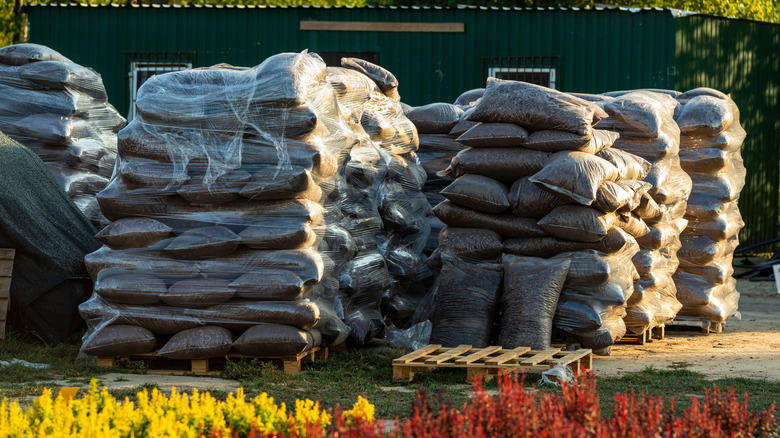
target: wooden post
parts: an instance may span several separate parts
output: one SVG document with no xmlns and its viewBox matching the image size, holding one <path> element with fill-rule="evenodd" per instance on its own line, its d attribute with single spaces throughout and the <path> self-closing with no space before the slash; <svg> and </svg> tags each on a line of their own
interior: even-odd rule
<svg viewBox="0 0 780 438">
<path fill-rule="evenodd" d="M 0 341 L 5 341 L 6 337 L 6 323 L 10 306 L 10 288 L 12 277 L 13 266 L 15 251 L 14 249 L 0 249 Z"/>
</svg>

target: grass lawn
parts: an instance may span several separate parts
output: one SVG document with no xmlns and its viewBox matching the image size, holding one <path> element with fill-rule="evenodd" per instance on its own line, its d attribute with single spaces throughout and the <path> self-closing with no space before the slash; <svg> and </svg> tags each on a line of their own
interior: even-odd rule
<svg viewBox="0 0 780 438">
<path fill-rule="evenodd" d="M 293 376 L 285 374 L 272 364 L 255 361 L 228 362 L 220 377 L 238 380 L 250 397 L 264 392 L 290 407 L 296 398 L 318 400 L 326 407 L 351 406 L 359 395 L 365 395 L 376 407 L 376 417 L 388 419 L 408 413 L 417 388 L 422 388 L 431 398 L 458 406 L 468 399 L 471 387 L 465 381 L 465 370 L 443 369 L 428 373 L 418 373 L 413 383 L 393 383 L 391 360 L 402 355 L 407 351 L 380 347 L 333 353 L 328 360 L 306 364 L 302 373 Z M 750 410 L 764 410 L 780 399 L 780 382 L 742 378 L 707 380 L 704 375 L 683 368 L 672 370 L 659 370 L 649 367 L 641 372 L 628 374 L 620 378 L 603 378 L 598 381 L 602 411 L 607 415 L 611 415 L 613 394 L 633 391 L 675 399 L 676 409 L 681 410 L 690 405 L 692 397 L 702 397 L 705 389 L 715 384 L 723 388 L 732 386 L 739 392 L 747 391 L 750 396 Z M 62 345 L 52 348 L 29 336 L 11 333 L 8 340 L 0 346 L 0 360 L 21 359 L 31 362 L 51 364 L 48 369 L 32 369 L 17 365 L 4 366 L 0 375 L 0 397 L 15 398 L 39 395 L 44 386 L 53 387 L 53 382 L 63 380 L 75 386 L 86 383 L 92 378 L 99 378 L 106 371 L 88 360 L 77 360 L 78 345 Z M 113 392 L 116 397 L 133 396 L 144 387 L 153 387 L 153 382 L 133 389 Z M 143 365 L 113 370 L 119 372 L 144 373 Z M 540 375 L 527 375 L 526 385 L 538 383 Z M 489 389 L 495 389 L 495 380 L 484 385 Z M 222 399 L 228 394 L 211 393 Z M 554 391 L 553 387 L 540 389 Z"/>
</svg>

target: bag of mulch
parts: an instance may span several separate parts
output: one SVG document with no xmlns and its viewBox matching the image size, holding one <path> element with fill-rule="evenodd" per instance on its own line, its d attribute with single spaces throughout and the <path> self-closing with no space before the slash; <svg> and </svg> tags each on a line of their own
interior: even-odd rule
<svg viewBox="0 0 780 438">
<path fill-rule="evenodd" d="M 531 218 L 523 218 L 507 213 L 491 214 L 478 211 L 457 205 L 448 201 L 444 201 L 432 210 L 440 220 L 449 226 L 463 228 L 480 228 L 492 230 L 504 237 L 538 237 L 545 236 L 547 233 L 537 225 L 535 220 Z"/>
<path fill-rule="evenodd" d="M 500 302 L 501 314 L 501 325 L 498 342 L 503 348 L 512 348 L 527 346 L 535 350 L 542 350 L 550 347 L 554 317 L 559 296 L 568 273 L 570 261 L 508 255 L 504 255 L 502 259 L 504 274 L 503 291 Z"/>
<path fill-rule="evenodd" d="M 177 168 L 172 164 L 137 158 L 120 160 L 116 171 L 126 185 L 131 188 L 160 188 L 162 189 L 170 187 L 175 188 L 187 182 L 191 178 L 183 168 Z"/>
<path fill-rule="evenodd" d="M 636 155 L 652 162 L 668 159 L 679 154 L 680 146 L 680 138 L 672 133 L 661 132 L 657 138 L 637 137 L 624 134 L 613 144 L 613 148 Z"/>
<path fill-rule="evenodd" d="M 725 214 L 704 221 L 690 220 L 685 230 L 692 235 L 703 235 L 710 236 L 717 239 L 726 240 L 736 236 L 745 224 L 738 211 L 733 214 Z"/>
<path fill-rule="evenodd" d="M 473 259 L 489 259 L 494 258 L 500 255 L 502 248 L 502 239 L 499 234 L 491 230 L 468 228 L 458 228 L 446 226 L 439 234 L 438 239 L 439 247 L 448 252 L 460 258 Z"/>
<path fill-rule="evenodd" d="M 264 269 L 255 270 L 242 275 L 235 280 L 229 283 L 229 287 L 235 291 L 237 297 L 253 300 L 262 301 L 291 301 L 301 298 L 304 293 L 308 288 L 297 274 L 287 270 L 270 267 Z"/>
<path fill-rule="evenodd" d="M 467 119 L 473 110 L 473 108 L 470 108 L 461 114 L 458 122 L 450 131 L 448 135 L 451 137 L 456 138 L 468 131 L 470 129 L 480 124 L 479 122 L 472 122 Z"/>
<path fill-rule="evenodd" d="M 463 344 L 470 345 L 475 348 L 483 348 L 488 346 L 492 337 L 493 323 L 497 313 L 502 277 L 502 266 L 497 263 L 479 262 L 473 263 L 442 253 L 443 266 L 439 278 L 438 288 L 434 300 L 434 305 L 431 317 L 432 325 L 430 344 L 440 344 L 445 347 L 453 347 Z"/>
<path fill-rule="evenodd" d="M 71 197 L 85 194 L 92 195 L 97 194 L 108 185 L 109 179 L 104 177 L 87 171 L 72 169 L 59 163 L 45 163 L 47 167 L 51 170 L 53 175 L 65 192 Z"/>
<path fill-rule="evenodd" d="M 666 247 L 679 239 L 679 232 L 675 227 L 665 224 L 657 224 L 649 228 L 649 232 L 641 237 L 637 237 L 637 242 L 641 245 L 643 249 L 655 250 L 659 250 Z"/>
<path fill-rule="evenodd" d="M 553 153 L 545 163 L 543 169 L 529 178 L 532 182 L 581 205 L 591 205 L 596 199 L 598 189 L 604 181 L 617 181 L 619 174 L 617 168 L 607 161 L 599 157 L 581 152 L 571 151 Z"/>
<path fill-rule="evenodd" d="M 632 212 L 638 217 L 644 220 L 652 220 L 660 218 L 663 213 L 660 206 L 659 206 L 648 191 L 642 194 L 639 204 Z"/>
<path fill-rule="evenodd" d="M 732 153 L 714 148 L 687 150 L 680 156 L 681 166 L 689 172 L 696 173 L 718 173 L 724 171 L 732 158 Z"/>
<path fill-rule="evenodd" d="M 72 62 L 62 55 L 58 52 L 48 47 L 36 44 L 28 43 L 5 46 L 0 49 L 0 63 L 8 65 L 17 66 L 44 61 Z"/>
<path fill-rule="evenodd" d="M 593 125 L 603 118 L 607 117 L 606 113 L 595 104 L 555 90 L 529 83 L 488 78 L 486 90 L 482 98 L 476 105 L 473 113 L 469 116 L 469 120 L 481 122 L 500 122 L 513 123 L 531 130 L 562 130 L 587 136 L 591 134 Z"/>
<path fill-rule="evenodd" d="M 321 195 L 320 189 L 314 182 L 309 172 L 304 168 L 297 166 L 286 167 L 272 167 L 264 168 L 253 174 L 240 193 L 243 197 L 255 200 L 274 200 L 302 198 L 318 201 Z"/>
<path fill-rule="evenodd" d="M 456 105 L 469 105 L 479 100 L 483 96 L 485 92 L 485 88 L 476 88 L 462 93 L 456 100 L 454 103 Z"/>
<path fill-rule="evenodd" d="M 299 300 L 297 301 L 253 301 L 233 302 L 214 305 L 200 311 L 195 311 L 195 315 L 202 311 L 203 319 L 207 320 L 213 325 L 224 327 L 233 330 L 239 330 L 247 328 L 255 324 L 262 323 L 281 324 L 290 325 L 305 330 L 312 328 L 320 319 L 319 307 L 314 303 L 308 300 Z"/>
<path fill-rule="evenodd" d="M 461 151 L 453 158 L 451 164 L 445 171 L 445 175 L 455 179 L 466 174 L 474 174 L 487 176 L 507 184 L 511 184 L 516 180 L 524 176 L 530 176 L 540 171 L 551 154 L 518 147 L 513 148 L 468 148 Z"/>
<path fill-rule="evenodd" d="M 614 212 L 618 210 L 628 212 L 632 211 L 640 205 L 643 195 L 651 188 L 650 184 L 642 181 L 634 180 L 624 180 L 617 182 L 606 181 L 598 188 L 596 200 L 591 206 L 599 210 L 606 212 Z"/>
<path fill-rule="evenodd" d="M 223 174 L 217 177 L 214 181 L 209 184 L 205 184 L 204 175 L 199 175 L 190 179 L 176 190 L 181 197 L 193 204 L 202 205 L 220 204 L 237 200 L 241 197 L 240 193 L 252 176 L 248 172 L 241 170 L 235 170 Z"/>
<path fill-rule="evenodd" d="M 505 253 L 514 254 L 524 256 L 548 258 L 564 252 L 579 251 L 593 249 L 605 254 L 612 254 L 621 252 L 631 245 L 636 245 L 635 239 L 617 227 L 613 227 L 608 231 L 606 236 L 597 242 L 574 242 L 553 237 L 513 238 L 504 240 L 502 250 Z"/>
<path fill-rule="evenodd" d="M 95 237 L 103 243 L 114 249 L 143 248 L 165 239 L 171 236 L 173 229 L 165 224 L 150 218 L 125 218 L 112 223 L 98 233 Z"/>
<path fill-rule="evenodd" d="M 274 249 L 294 249 L 307 247 L 312 245 L 316 241 L 317 235 L 311 228 L 309 223 L 294 219 L 290 219 L 278 218 L 271 221 L 253 226 L 247 227 L 237 234 L 241 243 L 253 249 L 271 250 Z"/>
<path fill-rule="evenodd" d="M 680 236 L 681 243 L 681 247 L 678 252 L 677 256 L 682 260 L 689 264 L 701 266 L 707 265 L 715 262 L 734 250 L 738 243 L 736 236 L 724 241 L 710 236 L 693 234 L 688 233 L 686 229 Z"/>
<path fill-rule="evenodd" d="M 614 226 L 619 227 L 635 238 L 639 238 L 649 233 L 650 229 L 644 221 L 636 216 L 632 213 L 624 214 L 626 213 L 620 213 L 615 215 Z"/>
<path fill-rule="evenodd" d="M 577 335 L 584 348 L 591 348 L 596 354 L 611 355 L 611 350 L 606 350 L 625 335 L 627 330 L 622 316 L 615 315 L 602 320 L 602 324 L 599 329 L 589 333 L 582 333 Z"/>
<path fill-rule="evenodd" d="M 233 343 L 233 350 L 240 354 L 263 357 L 274 356 L 285 356 L 298 354 L 319 345 L 321 341 L 318 331 L 305 331 L 288 325 L 274 324 L 258 324 L 250 327 L 237 339 Z"/>
<path fill-rule="evenodd" d="M 500 213 L 508 209 L 510 205 L 508 198 L 508 189 L 503 183 L 482 175 L 469 175 L 467 174 L 460 177 L 440 192 L 446 198 L 459 205 L 488 213 Z"/>
<path fill-rule="evenodd" d="M 19 74 L 21 78 L 29 80 L 50 89 L 54 89 L 61 90 L 70 89 L 82 92 L 96 99 L 107 101 L 107 94 L 100 75 L 91 69 L 71 62 L 53 61 L 42 61 L 27 64 L 19 68 Z"/>
<path fill-rule="evenodd" d="M 591 136 L 585 136 L 565 131 L 545 130 L 532 132 L 523 146 L 527 148 L 552 153 L 561 151 L 572 150 L 579 151 L 591 154 L 595 154 L 609 147 L 616 142 L 619 137 L 619 133 L 597 129 L 594 129 Z"/>
<path fill-rule="evenodd" d="M 232 280 L 247 272 L 272 266 L 280 267 L 297 273 L 306 284 L 316 283 L 321 280 L 325 269 L 322 257 L 310 248 L 305 249 L 273 250 L 256 250 L 240 248 L 227 256 L 209 259 L 198 262 L 199 269 L 202 274 L 211 277 L 223 278 Z"/>
<path fill-rule="evenodd" d="M 204 326 L 190 329 L 184 330 L 173 335 L 168 341 L 158 352 L 159 355 L 172 359 L 206 359 L 214 357 L 221 357 L 227 354 L 231 350 L 233 341 L 233 334 L 228 330 L 224 328 L 212 326 Z"/>
<path fill-rule="evenodd" d="M 458 137 L 457 141 L 469 147 L 509 147 L 520 146 L 524 144 L 528 138 L 529 134 L 523 127 L 509 123 L 480 123 L 467 131 Z"/>
<path fill-rule="evenodd" d="M 682 135 L 698 136 L 705 137 L 714 136 L 726 130 L 731 126 L 735 119 L 729 101 L 705 95 L 701 95 L 692 98 L 685 103 L 678 118 L 676 120 Z"/>
<path fill-rule="evenodd" d="M 615 215 L 599 211 L 588 207 L 577 205 L 563 205 L 556 208 L 538 222 L 539 227 L 551 235 L 563 240 L 583 242 L 597 242 L 604 238 L 615 220 Z"/>
<path fill-rule="evenodd" d="M 343 68 L 354 70 L 359 72 L 371 79 L 379 88 L 383 93 L 389 97 L 397 96 L 398 81 L 392 73 L 380 66 L 359 58 L 342 58 L 340 62 Z"/>
<path fill-rule="evenodd" d="M 618 149 L 606 149 L 596 155 L 606 160 L 615 166 L 618 170 L 619 179 L 624 180 L 643 180 L 650 170 L 652 164 L 641 157 L 627 153 Z"/>
<path fill-rule="evenodd" d="M 233 298 L 235 294 L 235 290 L 230 287 L 228 280 L 216 278 L 192 278 L 178 281 L 171 285 L 166 293 L 159 296 L 163 302 L 173 307 L 178 307 L 192 309 L 200 309 L 208 307 L 212 305 L 223 303 Z"/>
<path fill-rule="evenodd" d="M 156 348 L 157 342 L 157 338 L 153 333 L 146 329 L 141 327 L 130 325 L 109 325 L 88 337 L 83 346 L 81 351 L 87 354 L 95 356 L 109 356 L 147 353 L 152 351 Z"/>
<path fill-rule="evenodd" d="M 197 260 L 206 258 L 226 256 L 236 250 L 240 242 L 240 238 L 228 228 L 221 226 L 214 226 L 212 227 L 203 227 L 185 231 L 173 239 L 164 250 L 167 255 L 186 260 Z"/>
<path fill-rule="evenodd" d="M 419 134 L 447 134 L 458 122 L 463 111 L 457 106 L 447 103 L 434 103 L 417 107 L 405 116 L 415 125 Z"/>
<path fill-rule="evenodd" d="M 94 292 L 107 301 L 118 304 L 143 305 L 154 304 L 160 302 L 160 297 L 168 292 L 167 284 L 159 278 L 148 274 L 138 273 L 131 271 L 106 269 L 100 272 L 94 286 Z"/>
<path fill-rule="evenodd" d="M 674 109 L 677 105 L 675 99 L 669 95 L 644 91 L 634 91 L 604 103 L 602 108 L 610 115 L 599 127 L 603 129 L 608 129 L 628 133 L 634 136 L 656 138 L 672 124 Z"/>
<path fill-rule="evenodd" d="M 514 182 L 511 187 L 509 193 L 509 201 L 512 212 L 519 217 L 526 217 L 539 218 L 543 217 L 552 211 L 556 207 L 570 203 L 569 201 L 555 194 L 541 188 L 530 181 L 529 177 L 522 177 Z"/>
<path fill-rule="evenodd" d="M 4 125 L 3 129 L 6 134 L 18 137 L 28 137 L 39 141 L 47 145 L 61 147 L 72 142 L 76 141 L 76 139 L 96 136 L 95 128 L 92 124 L 77 117 L 70 117 L 47 113 L 35 113 L 22 118 L 11 125 Z M 107 149 L 104 145 L 102 149 Z"/>
</svg>

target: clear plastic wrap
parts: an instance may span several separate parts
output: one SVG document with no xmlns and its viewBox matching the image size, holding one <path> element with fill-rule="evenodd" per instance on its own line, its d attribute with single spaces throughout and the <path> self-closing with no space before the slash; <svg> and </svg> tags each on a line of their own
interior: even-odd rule
<svg viewBox="0 0 780 438">
<path fill-rule="evenodd" d="M 744 225 L 737 204 L 740 192 L 744 186 L 746 173 L 739 150 L 746 135 L 739 121 L 739 111 L 735 103 L 726 95 L 716 90 L 701 88 L 683 93 L 677 98 L 683 108 L 675 116 L 681 131 L 680 160 L 683 169 L 691 176 L 694 193 L 688 201 L 685 217 L 688 223 L 681 236 L 680 266 L 674 277 L 679 299 L 683 306 L 680 312 L 681 318 L 707 320 L 719 323 L 737 313 L 739 296 L 731 267 L 734 250 L 738 244 L 738 233 Z"/>
<path fill-rule="evenodd" d="M 74 63 L 52 49 L 34 44 L 19 44 L 0 49 L 0 92 L 4 97 L 0 105 L 0 130 L 31 149 L 42 158 L 64 189 L 77 204 L 93 225 L 102 226 L 108 221 L 95 207 L 94 195 L 106 186 L 114 168 L 117 145 L 117 132 L 127 123 L 107 101 L 107 96 L 100 75 L 93 70 Z"/>
<path fill-rule="evenodd" d="M 677 253 L 680 246 L 680 233 L 684 225 L 684 209 L 691 192 L 691 178 L 681 169 L 679 160 L 680 140 L 679 129 L 673 119 L 677 103 L 670 93 L 647 90 L 619 92 L 614 99 L 602 102 L 602 106 L 610 116 L 599 127 L 620 132 L 620 139 L 613 144 L 614 149 L 637 155 L 647 160 L 651 165 L 645 172 L 644 181 L 651 186 L 630 215 L 620 214 L 616 223 L 636 237 L 641 249 L 633 258 L 633 264 L 640 276 L 634 283 L 634 292 L 628 301 L 624 322 L 630 332 L 640 333 L 647 328 L 673 320 L 681 306 L 672 277 L 678 265 Z"/>
<path fill-rule="evenodd" d="M 340 296 L 346 320 L 352 329 L 352 342 L 362 344 L 385 331 L 383 317 L 402 327 L 425 292 L 420 283 L 430 275 L 423 253 L 427 243 L 431 227 L 428 220 L 430 205 L 423 190 L 429 172 L 416 154 L 420 143 L 417 130 L 400 105 L 397 84 L 391 72 L 365 61 L 344 58 L 341 68 L 328 68 L 328 79 L 337 91 L 338 101 L 361 145 L 353 149 L 347 164 L 346 197 L 340 208 L 347 218 L 343 227 L 357 240 L 357 264 L 348 264 L 341 277 Z M 436 125 L 436 111 L 408 111 L 410 119 L 415 114 L 430 125 Z M 452 111 L 458 115 L 463 111 L 456 107 Z"/>
<path fill-rule="evenodd" d="M 340 111 L 333 88 L 326 79 L 326 66 L 319 57 L 305 52 L 275 55 L 251 70 L 223 65 L 154 76 L 139 91 L 139 116 L 122 132 L 116 171 L 110 185 L 98 195 L 102 211 L 115 222 L 97 236 L 106 246 L 86 257 L 86 265 L 95 281 L 95 295 L 80 309 L 90 328 L 83 341 L 86 354 L 106 329 L 120 324 L 144 328 L 156 335 L 162 354 L 172 357 L 195 358 L 232 351 L 255 355 L 294 354 L 321 342 L 343 343 L 350 330 L 339 318 L 348 320 L 338 296 L 341 273 L 357 253 L 357 242 L 342 226 L 348 219 L 339 207 L 345 196 L 345 161 L 359 139 Z M 102 347 L 101 354 L 122 354 L 119 343 L 116 348 Z M 374 304 L 377 314 L 381 288 Z"/>
</svg>

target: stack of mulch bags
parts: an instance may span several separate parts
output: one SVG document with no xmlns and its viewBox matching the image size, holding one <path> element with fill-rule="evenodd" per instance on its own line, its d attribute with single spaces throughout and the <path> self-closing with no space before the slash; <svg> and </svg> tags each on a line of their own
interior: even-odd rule
<svg viewBox="0 0 780 438">
<path fill-rule="evenodd" d="M 419 148 L 417 152 L 418 158 L 426 173 L 426 181 L 423 191 L 431 208 L 445 200 L 439 192 L 455 180 L 446 175 L 445 171 L 454 156 L 466 147 L 455 140 L 477 123 L 466 120 L 476 102 L 484 94 L 484 89 L 475 89 L 463 93 L 453 104 L 443 103 L 436 103 L 410 109 L 407 115 L 415 125 L 419 134 Z M 429 256 L 438 246 L 438 234 L 445 225 L 431 212 L 428 217 L 431 230 L 425 251 Z"/>
<path fill-rule="evenodd" d="M 415 154 L 419 143 L 416 128 L 404 115 L 397 90 L 398 83 L 392 73 L 374 64 L 356 58 L 343 58 L 341 68 L 330 68 L 329 75 L 336 89 L 345 91 L 339 94 L 339 102 L 345 109 L 360 140 L 360 146 L 353 149 L 346 167 L 347 194 L 343 209 L 350 223 L 346 227 L 357 243 L 358 254 L 342 272 L 342 290 L 346 291 L 345 321 L 352 327 L 352 339 L 360 345 L 384 332 L 383 315 L 397 325 L 403 325 L 413 313 L 419 300 L 426 294 L 422 281 L 430 275 L 422 252 L 430 232 L 426 217 L 429 207 L 422 190 L 426 180 L 425 172 Z M 378 306 L 381 299 L 382 316 Z"/>
<path fill-rule="evenodd" d="M 39 155 L 63 188 L 89 220 L 96 226 L 104 226 L 108 221 L 100 214 L 95 195 L 107 185 L 113 172 L 116 156 L 116 133 L 125 125 L 125 121 L 109 103 L 100 75 L 93 70 L 74 63 L 50 48 L 34 44 L 20 44 L 0 48 L 0 130 Z"/>
<path fill-rule="evenodd" d="M 606 93 L 616 97 L 595 96 L 598 103 L 610 116 L 599 124 L 599 128 L 620 133 L 620 138 L 613 144 L 613 148 L 634 154 L 647 160 L 652 165 L 644 181 L 651 184 L 634 213 L 648 225 L 650 231 L 643 236 L 636 237 L 641 249 L 634 257 L 633 263 L 641 277 L 634 282 L 634 292 L 627 302 L 627 314 L 624 321 L 630 333 L 640 334 L 647 329 L 672 321 L 681 307 L 673 278 L 679 264 L 677 254 L 680 247 L 680 234 L 688 222 L 684 218 L 688 199 L 691 192 L 691 179 L 681 168 L 679 155 L 680 135 L 673 116 L 677 101 L 667 93 L 645 91 Z"/>
<path fill-rule="evenodd" d="M 688 225 L 681 235 L 682 246 L 679 252 L 680 266 L 674 278 L 677 286 L 677 297 L 683 305 L 678 318 L 720 323 L 737 313 L 739 296 L 733 275 L 732 260 L 734 251 L 738 244 L 738 233 L 744 225 L 737 205 L 740 192 L 744 186 L 746 171 L 739 151 L 747 134 L 739 123 L 739 110 L 729 96 L 716 90 L 698 87 L 676 97 L 682 106 L 675 116 L 681 132 L 680 157 L 683 168 L 693 180 L 693 191 L 687 205 L 686 217 Z"/>
<path fill-rule="evenodd" d="M 82 350 L 91 355 L 133 354 L 153 351 L 170 358 L 194 359 L 220 356 L 230 352 L 260 356 L 296 354 L 326 341 L 331 344 L 343 341 L 348 330 L 332 314 L 338 280 L 328 277 L 353 254 L 348 240 L 330 225 L 341 223 L 339 169 L 356 138 L 338 110 L 334 92 L 326 78 L 326 66 L 319 57 L 305 52 L 274 55 L 255 68 L 247 69 L 222 65 L 151 77 L 139 90 L 138 117 L 119 134 L 117 171 L 109 186 L 98 195 L 102 211 L 113 223 L 96 236 L 105 246 L 85 258 L 87 267 L 95 282 L 95 295 L 79 308 L 89 327 Z"/>
<path fill-rule="evenodd" d="M 640 250 L 635 239 L 648 233 L 648 226 L 633 212 L 639 207 L 651 185 L 643 181 L 651 167 L 645 159 L 610 147 L 619 134 L 593 128 L 607 114 L 591 102 L 532 84 L 490 79 L 486 91 L 467 119 L 479 123 L 457 139 L 467 147 L 454 158 L 446 173 L 457 179 L 441 193 L 448 199 L 435 207 L 434 212 L 447 226 L 439 236 L 440 248 L 431 256 L 431 265 L 440 270 L 433 312 L 431 343 L 486 345 L 493 339 L 515 339 L 501 344 L 517 347 L 517 320 L 538 327 L 530 331 L 538 341 L 535 346 L 548 345 L 552 325 L 576 337 L 586 347 L 605 352 L 625 331 L 626 301 L 633 293 L 633 281 L 640 278 L 630 259 Z M 525 307 L 536 311 L 519 315 Z M 557 277 L 564 271 L 565 281 Z"/>
</svg>

